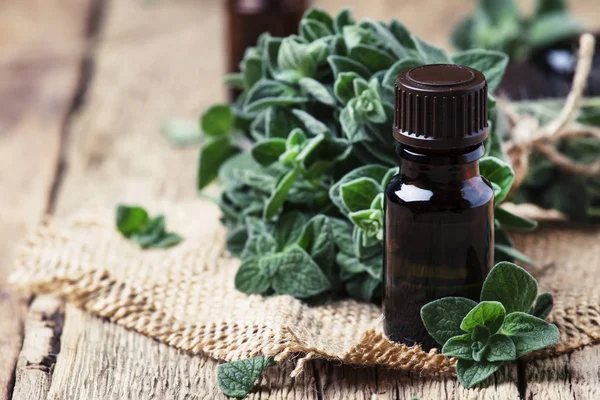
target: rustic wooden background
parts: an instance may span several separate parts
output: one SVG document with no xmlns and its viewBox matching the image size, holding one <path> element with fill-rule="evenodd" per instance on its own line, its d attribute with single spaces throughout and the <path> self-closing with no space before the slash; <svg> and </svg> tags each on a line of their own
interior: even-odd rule
<svg viewBox="0 0 600 400">
<path fill-rule="evenodd" d="M 161 120 L 166 117 L 196 118 L 207 105 L 225 99 L 225 91 L 219 80 L 225 65 L 224 49 L 223 0 L 0 0 L 0 259 L 0 399 L 222 399 L 216 384 L 216 360 L 189 356 L 147 338 L 92 317 L 52 297 L 40 296 L 30 303 L 27 296 L 15 293 L 5 282 L 17 244 L 45 214 L 61 216 L 83 207 L 152 200 L 176 201 L 196 197 L 194 183 L 197 149 L 175 149 L 158 133 Z M 271 369 L 249 399 L 371 399 L 374 393 L 378 399 L 442 398 L 537 399 L 600 399 L 600 347 L 588 347 L 571 354 L 548 360 L 521 363 L 504 368 L 489 388 L 466 391 L 453 380 L 425 380 L 404 373 L 373 368 L 359 369 L 318 361 L 311 362 L 303 375 L 294 380 L 289 379 L 290 365 Z M 350 5 L 357 16 L 381 19 L 397 17 L 424 39 L 446 45 L 449 29 L 473 8 L 472 2 L 461 0 L 316 0 L 312 3 L 333 12 Z M 600 20 L 599 0 L 571 1 L 574 12 L 592 27 Z M 526 8 L 530 8 L 532 1 L 524 1 Z"/>
</svg>

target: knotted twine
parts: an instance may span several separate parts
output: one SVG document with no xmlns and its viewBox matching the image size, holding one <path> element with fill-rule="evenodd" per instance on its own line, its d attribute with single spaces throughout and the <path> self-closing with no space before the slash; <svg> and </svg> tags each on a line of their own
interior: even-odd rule
<svg viewBox="0 0 600 400">
<path fill-rule="evenodd" d="M 600 129 L 592 126 L 572 126 L 577 114 L 580 108 L 584 90 L 591 70 L 595 47 L 595 39 L 590 33 L 585 33 L 580 38 L 580 44 L 577 63 L 571 90 L 561 111 L 556 118 L 544 126 L 540 127 L 538 119 L 530 115 L 519 114 L 509 102 L 503 101 L 498 101 L 498 105 L 508 118 L 511 127 L 509 140 L 504 143 L 503 147 L 510 159 L 515 173 L 513 191 L 517 189 L 524 180 L 527 174 L 529 165 L 529 156 L 534 149 L 542 153 L 557 167 L 569 173 L 590 176 L 600 173 L 600 158 L 591 164 L 582 164 L 573 161 L 558 151 L 553 144 L 564 138 L 585 137 L 594 137 L 600 141 Z"/>
</svg>

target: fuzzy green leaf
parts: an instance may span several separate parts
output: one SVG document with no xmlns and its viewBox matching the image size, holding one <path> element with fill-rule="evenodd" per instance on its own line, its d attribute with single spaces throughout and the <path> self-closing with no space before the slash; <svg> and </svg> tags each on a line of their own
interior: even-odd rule
<svg viewBox="0 0 600 400">
<path fill-rule="evenodd" d="M 343 184 L 341 185 L 341 198 L 348 211 L 352 212 L 370 209 L 370 205 L 375 197 L 381 192 L 381 188 L 378 182 L 370 178 L 359 178 Z"/>
<path fill-rule="evenodd" d="M 567 12 L 567 6 L 564 0 L 537 0 L 534 14 L 537 18 L 546 14 L 551 14 L 557 12 Z"/>
<path fill-rule="evenodd" d="M 501 80 L 508 63 L 508 56 L 505 54 L 500 52 L 481 49 L 475 49 L 473 50 L 469 50 L 452 55 L 452 61 L 457 64 L 471 67 L 476 69 L 484 74 L 488 85 L 488 89 L 490 93 L 493 93 L 499 84 Z"/>
<path fill-rule="evenodd" d="M 442 49 L 435 46 L 429 44 L 423 41 L 416 36 L 412 34 L 412 38 L 416 46 L 418 53 L 423 61 L 428 64 L 448 64 L 452 63 L 447 53 Z"/>
<path fill-rule="evenodd" d="M 341 56 L 332 55 L 326 58 L 336 78 L 340 73 L 345 72 L 353 72 L 364 78 L 368 77 L 371 75 L 368 69 L 363 65 L 355 61 L 350 58 Z"/>
<path fill-rule="evenodd" d="M 302 78 L 299 82 L 300 87 L 310 96 L 319 102 L 328 105 L 332 106 L 336 103 L 335 99 L 329 89 L 316 80 L 311 78 Z"/>
<path fill-rule="evenodd" d="M 307 222 L 307 216 L 300 212 L 296 211 L 292 211 L 283 215 L 276 223 L 274 229 L 274 236 L 277 243 L 277 248 L 282 250 L 296 242 L 300 236 L 304 227 Z"/>
<path fill-rule="evenodd" d="M 343 72 L 338 75 L 334 84 L 334 92 L 336 96 L 342 104 L 346 104 L 355 96 L 354 91 L 354 86 L 353 82 L 360 76 L 354 72 Z"/>
<path fill-rule="evenodd" d="M 194 121 L 183 119 L 170 118 L 161 122 L 161 133 L 173 144 L 181 146 L 186 146 L 201 143 L 203 138 L 197 123 Z"/>
<path fill-rule="evenodd" d="M 472 361 L 463 359 L 459 359 L 456 366 L 456 371 L 457 377 L 463 386 L 467 388 L 471 388 L 486 379 L 494 373 L 503 365 L 503 361 L 490 362 L 483 360 L 479 362 Z"/>
<path fill-rule="evenodd" d="M 546 292 L 539 295 L 536 300 L 535 304 L 532 308 L 529 313 L 541 319 L 545 320 L 550 313 L 553 307 L 553 297 L 551 293 Z"/>
<path fill-rule="evenodd" d="M 504 307 L 500 302 L 494 301 L 482 301 L 466 315 L 461 323 L 460 327 L 462 330 L 470 333 L 474 331 L 475 327 L 480 326 L 486 327 L 490 332 L 492 334 L 496 333 L 501 326 L 505 316 L 505 311 Z"/>
<path fill-rule="evenodd" d="M 495 196 L 495 204 L 500 204 L 507 196 L 512 186 L 514 179 L 514 172 L 509 164 L 497 158 L 488 156 L 480 158 L 480 171 L 483 176 L 502 190 Z"/>
<path fill-rule="evenodd" d="M 506 245 L 497 243 L 494 245 L 495 253 L 495 257 L 503 260 L 508 260 L 522 263 L 530 265 L 533 265 L 533 261 L 526 255 L 516 249 L 510 245 Z"/>
<path fill-rule="evenodd" d="M 349 54 L 350 58 L 357 61 L 366 67 L 372 72 L 375 72 L 388 69 L 389 67 L 393 65 L 395 60 L 387 53 L 373 46 L 365 45 L 357 45 L 350 50 Z"/>
<path fill-rule="evenodd" d="M 511 361 L 517 359 L 516 352 L 516 348 L 513 342 L 510 338 L 503 334 L 496 334 L 491 336 L 489 340 L 488 345 L 489 350 L 486 356 L 487 361 L 493 362 L 502 361 Z"/>
<path fill-rule="evenodd" d="M 355 21 L 352 15 L 352 10 L 345 8 L 339 12 L 334 21 L 334 29 L 337 34 L 342 34 L 344 26 L 349 26 L 355 24 Z"/>
<path fill-rule="evenodd" d="M 557 42 L 574 36 L 582 33 L 584 29 L 580 21 L 567 12 L 556 12 L 546 14 L 534 20 L 530 28 L 529 33 L 530 42 L 533 47 L 543 47 L 551 45 Z"/>
<path fill-rule="evenodd" d="M 548 347 L 558 343 L 560 337 L 558 327 L 532 315 L 521 312 L 515 312 L 507 315 L 500 331 L 509 337 L 513 342 L 516 348 L 516 356 L 520 357 L 534 351 Z"/>
<path fill-rule="evenodd" d="M 267 201 L 265 205 L 263 217 L 268 220 L 272 219 L 280 212 L 283 205 L 287 196 L 295 181 L 298 175 L 298 171 L 295 169 L 286 174 L 277 185 L 274 191 Z"/>
<path fill-rule="evenodd" d="M 277 271 L 273 277 L 272 286 L 277 293 L 283 294 L 287 294 L 296 298 L 307 298 L 324 292 L 330 288 L 330 283 L 324 273 L 311 257 L 304 250 L 299 247 L 295 246 L 284 252 L 273 256 L 271 262 L 277 265 Z"/>
<path fill-rule="evenodd" d="M 230 104 L 217 104 L 208 108 L 202 115 L 200 121 L 200 127 L 203 134 L 210 136 L 221 136 L 230 133 L 233 127 L 234 121 L 234 117 Z"/>
<path fill-rule="evenodd" d="M 244 110 L 249 113 L 253 113 L 272 106 L 285 106 L 297 104 L 302 104 L 308 102 L 308 98 L 299 96 L 297 92 L 292 87 L 280 82 L 269 80 L 261 80 L 250 89 L 245 100 Z"/>
<path fill-rule="evenodd" d="M 522 268 L 514 264 L 506 262 L 502 262 L 493 267 L 483 285 L 481 295 L 481 301 L 496 301 L 502 303 L 505 309 L 507 314 L 509 314 L 517 311 L 528 312 L 537 296 L 537 282 L 529 273 Z"/>
<path fill-rule="evenodd" d="M 274 138 L 261 141 L 256 143 L 252 148 L 251 152 L 252 156 L 256 161 L 262 165 L 267 166 L 277 161 L 280 155 L 285 152 L 286 148 L 286 141 L 281 138 Z"/>
<path fill-rule="evenodd" d="M 471 335 L 467 334 L 456 336 L 447 340 L 442 349 L 443 354 L 449 357 L 455 357 L 461 359 L 472 360 L 472 344 Z"/>
<path fill-rule="evenodd" d="M 396 79 L 400 72 L 404 71 L 404 70 L 422 65 L 422 62 L 416 59 L 412 58 L 406 58 L 398 61 L 389 68 L 386 72 L 383 79 L 382 84 L 387 86 L 394 87 Z"/>
<path fill-rule="evenodd" d="M 217 376 L 218 384 L 223 393 L 229 397 L 242 398 L 248 395 L 252 390 L 256 382 L 262 374 L 265 368 L 275 365 L 272 358 L 268 357 L 260 356 L 254 358 L 231 362 L 218 366 Z"/>
<path fill-rule="evenodd" d="M 236 289 L 245 294 L 262 294 L 268 291 L 270 287 L 270 281 L 269 277 L 265 275 L 259 266 L 259 264 L 256 258 L 252 258 L 242 263 L 237 272 L 235 278 L 235 285 Z"/>
<path fill-rule="evenodd" d="M 495 219 L 500 223 L 502 227 L 515 229 L 527 231 L 534 230 L 538 225 L 536 221 L 531 220 L 521 217 L 510 212 L 501 207 L 496 207 L 494 213 Z"/>
<path fill-rule="evenodd" d="M 426 328 L 430 335 L 439 343 L 443 345 L 451 337 L 464 335 L 464 331 L 460 327 L 465 316 L 478 304 L 474 301 L 469 299 L 456 297 L 446 297 L 434 301 L 427 304 L 421 308 L 421 317 Z"/>
<path fill-rule="evenodd" d="M 228 159 L 238 153 L 239 149 L 231 144 L 229 137 L 225 136 L 221 137 L 217 137 L 209 141 L 201 148 L 198 166 L 197 181 L 197 189 L 201 190 L 215 179 L 218 175 L 220 166 Z"/>
<path fill-rule="evenodd" d="M 145 209 L 139 206 L 134 206 L 118 205 L 116 212 L 116 224 L 118 229 L 125 237 L 129 238 L 133 233 L 138 232 L 144 229 L 149 219 L 149 215 Z"/>
</svg>

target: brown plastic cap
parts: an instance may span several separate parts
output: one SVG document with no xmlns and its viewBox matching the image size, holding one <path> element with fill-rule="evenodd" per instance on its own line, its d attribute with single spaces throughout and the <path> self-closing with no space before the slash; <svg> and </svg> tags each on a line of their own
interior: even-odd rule
<svg viewBox="0 0 600 400">
<path fill-rule="evenodd" d="M 484 74 L 470 67 L 446 64 L 435 64 L 417 67 L 401 72 L 396 80 L 395 93 L 394 136 L 398 142 L 415 147 L 433 149 L 451 149 L 468 147 L 483 142 L 488 133 L 487 86 Z"/>
</svg>

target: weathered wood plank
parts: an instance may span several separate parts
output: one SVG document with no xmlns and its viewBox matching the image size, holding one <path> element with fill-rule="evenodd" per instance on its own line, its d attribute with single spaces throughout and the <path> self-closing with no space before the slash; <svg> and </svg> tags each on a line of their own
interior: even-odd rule
<svg viewBox="0 0 600 400">
<path fill-rule="evenodd" d="M 228 398 L 218 390 L 216 375 L 218 362 L 206 357 L 193 357 L 121 327 L 101 320 L 68 305 L 66 311 L 66 321 L 63 333 L 61 350 L 54 374 L 54 379 L 47 400 L 78 399 L 191 399 L 219 400 Z M 287 364 L 280 368 L 271 368 L 258 383 L 256 389 L 247 399 L 253 400 L 266 399 L 309 400 L 316 399 L 316 389 L 310 368 L 292 384 L 289 376 L 293 365 Z"/>
<path fill-rule="evenodd" d="M 59 163 L 61 135 L 77 91 L 82 55 L 80 50 L 81 40 L 84 36 L 85 17 L 90 1 L 69 0 L 65 1 L 36 0 L 25 2 L 17 0 L 2 1 L 0 20 L 0 184 L 2 191 L 0 198 L 0 296 L 0 394 L 0 399 L 9 398 L 13 388 L 16 362 L 23 340 L 23 321 L 26 310 L 26 299 L 20 298 L 6 286 L 6 277 L 11 267 L 15 246 L 40 219 L 48 208 L 50 195 Z"/>
<path fill-rule="evenodd" d="M 526 386 L 525 399 L 600 399 L 600 346 L 592 346 L 581 349 L 570 354 L 559 357 L 528 362 L 525 368 Z"/>
<path fill-rule="evenodd" d="M 32 303 L 28 312 L 25 327 L 25 337 L 17 364 L 15 388 L 13 394 L 13 400 L 28 400 L 45 399 L 49 390 L 54 366 L 57 355 L 60 351 L 60 337 L 64 321 L 64 306 L 61 300 L 45 295 L 36 297 Z"/>
</svg>

